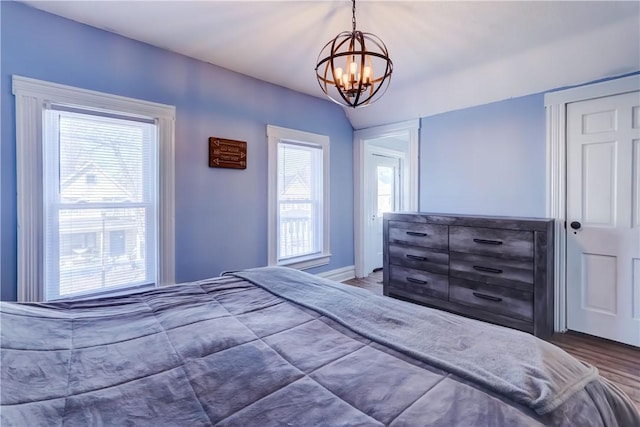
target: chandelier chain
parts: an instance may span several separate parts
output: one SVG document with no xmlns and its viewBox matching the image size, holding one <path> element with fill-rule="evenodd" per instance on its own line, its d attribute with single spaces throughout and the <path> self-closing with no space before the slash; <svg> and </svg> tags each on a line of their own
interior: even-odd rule
<svg viewBox="0 0 640 427">
<path fill-rule="evenodd" d="M 355 4 L 355 0 L 352 0 L 352 30 L 355 34 L 356 28 L 356 23 L 355 12 L 356 8 Z"/>
</svg>

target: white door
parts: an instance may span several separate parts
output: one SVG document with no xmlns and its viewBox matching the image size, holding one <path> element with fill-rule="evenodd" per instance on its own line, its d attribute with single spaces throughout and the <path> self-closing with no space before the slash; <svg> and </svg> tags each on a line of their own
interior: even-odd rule
<svg viewBox="0 0 640 427">
<path fill-rule="evenodd" d="M 396 157 L 391 157 L 373 153 L 370 156 L 370 184 L 371 193 L 369 198 L 370 202 L 370 206 L 368 214 L 369 226 L 370 245 L 365 249 L 367 253 L 367 273 L 383 266 L 383 213 L 395 211 L 399 210 L 400 190 L 400 159 Z"/>
<path fill-rule="evenodd" d="M 635 92 L 567 104 L 567 326 L 570 329 L 640 347 L 640 105 L 640 92 Z"/>
</svg>

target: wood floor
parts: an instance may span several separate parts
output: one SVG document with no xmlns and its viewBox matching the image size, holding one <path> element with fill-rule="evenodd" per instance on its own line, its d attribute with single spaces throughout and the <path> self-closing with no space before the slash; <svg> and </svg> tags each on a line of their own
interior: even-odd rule
<svg viewBox="0 0 640 427">
<path fill-rule="evenodd" d="M 614 383 L 630 396 L 640 411 L 640 349 L 584 334 L 573 332 L 568 332 L 564 334 L 555 334 L 550 341 L 578 359 L 597 367 L 601 375 Z M 343 282 L 366 289 L 376 294 L 382 295 L 382 272 L 380 271 L 362 279 L 353 279 Z"/>
</svg>

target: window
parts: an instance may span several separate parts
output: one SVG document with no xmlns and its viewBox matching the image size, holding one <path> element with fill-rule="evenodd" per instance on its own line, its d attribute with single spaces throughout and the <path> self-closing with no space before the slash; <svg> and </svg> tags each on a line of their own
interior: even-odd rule
<svg viewBox="0 0 640 427">
<path fill-rule="evenodd" d="M 16 98 L 18 193 L 18 222 L 23 225 L 18 231 L 18 301 L 38 301 L 174 283 L 173 174 L 173 137 L 174 107 L 151 103 L 14 76 L 13 87 Z"/>
<path fill-rule="evenodd" d="M 121 230 L 109 231 L 109 242 L 108 244 L 110 257 L 113 259 L 124 256 L 126 254 L 128 254 L 129 259 L 134 260 L 139 253 L 136 249 L 137 245 L 135 244 L 141 234 L 139 230 L 129 230 L 129 243 L 127 246 L 125 239 L 125 231 Z M 136 270 L 133 264 L 132 265 L 132 270 Z M 132 238 L 137 240 L 132 242 Z"/>
<path fill-rule="evenodd" d="M 267 126 L 269 146 L 269 234 L 269 265 L 285 265 L 296 268 L 304 269 L 326 264 L 329 262 L 328 183 L 329 138 L 326 136 L 271 126 Z"/>
<path fill-rule="evenodd" d="M 86 179 L 85 179 L 87 184 L 96 184 L 97 182 L 97 177 L 95 174 L 87 173 L 86 175 Z"/>
<path fill-rule="evenodd" d="M 66 233 L 60 236 L 60 256 L 86 256 L 93 255 L 96 248 L 96 233 Z"/>
</svg>

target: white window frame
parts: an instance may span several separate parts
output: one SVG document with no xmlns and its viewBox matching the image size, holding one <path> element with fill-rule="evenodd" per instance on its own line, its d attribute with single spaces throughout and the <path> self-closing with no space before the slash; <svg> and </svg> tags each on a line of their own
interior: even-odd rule
<svg viewBox="0 0 640 427">
<path fill-rule="evenodd" d="M 159 205 L 158 230 L 158 286 L 175 284 L 175 178 L 174 145 L 175 107 L 167 105 L 77 88 L 15 75 L 11 77 L 16 109 L 17 225 L 18 302 L 44 301 L 44 242 L 42 144 L 44 107 L 49 103 L 75 105 L 98 110 L 116 111 L 131 115 L 156 119 L 159 134 L 158 161 L 159 170 L 158 185 Z"/>
<path fill-rule="evenodd" d="M 269 125 L 267 125 L 268 149 L 268 265 L 272 266 L 279 265 L 303 270 L 328 264 L 331 256 L 330 252 L 329 203 L 329 152 L 330 140 L 328 136 Z M 322 227 L 322 252 L 317 254 L 295 257 L 279 261 L 278 254 L 279 235 L 278 230 L 279 217 L 278 196 L 278 146 L 279 142 L 291 142 L 320 148 L 322 152 L 323 192 L 322 212 L 323 216 Z"/>
</svg>

